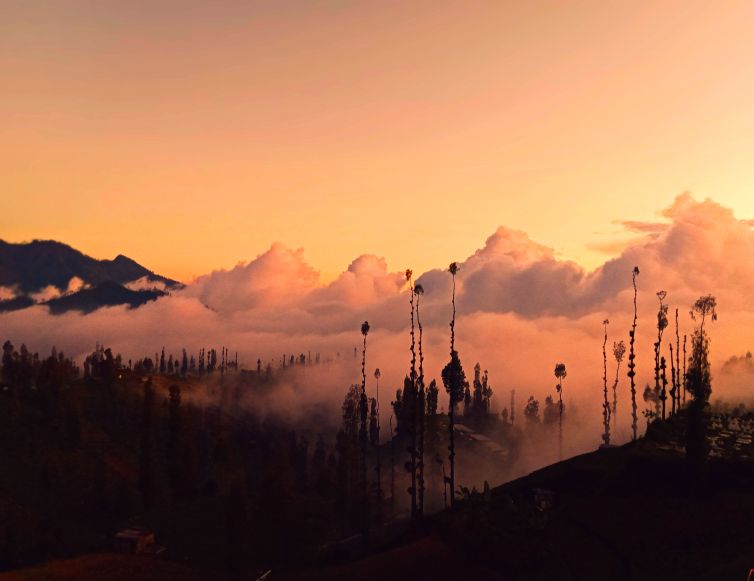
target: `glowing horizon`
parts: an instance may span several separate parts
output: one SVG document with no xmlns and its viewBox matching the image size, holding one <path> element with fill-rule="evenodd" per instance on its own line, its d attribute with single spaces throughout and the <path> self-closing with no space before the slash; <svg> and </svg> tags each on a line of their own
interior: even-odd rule
<svg viewBox="0 0 754 581">
<path fill-rule="evenodd" d="M 0 218 L 0 238 L 15 242 L 38 238 L 59 240 L 101 259 L 123 253 L 160 274 L 182 280 L 253 259 L 276 242 L 305 250 L 307 259 L 329 282 L 360 254 L 383 255 L 392 271 L 410 266 L 419 273 L 469 255 L 501 225 L 526 232 L 534 240 L 591 270 L 615 254 L 628 236 L 614 221 L 650 221 L 682 191 L 689 190 L 700 200 L 710 196 L 743 218 L 754 217 L 754 131 L 754 72 L 749 65 L 754 47 L 748 24 L 754 16 L 754 5 L 736 2 L 721 8 L 702 4 L 582 5 L 486 3 L 473 10 L 464 4 L 423 2 L 352 6 L 282 3 L 130 4 L 118 7 L 78 2 L 64 7 L 43 3 L 5 8 L 2 17 L 0 67 L 8 88 L 0 96 L 4 125 L 0 138 L 0 182 L 5 203 Z"/>
</svg>

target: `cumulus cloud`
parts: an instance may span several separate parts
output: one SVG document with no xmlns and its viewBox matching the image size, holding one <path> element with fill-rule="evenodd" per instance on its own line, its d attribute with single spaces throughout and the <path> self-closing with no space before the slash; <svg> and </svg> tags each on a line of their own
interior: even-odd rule
<svg viewBox="0 0 754 581">
<path fill-rule="evenodd" d="M 289 305 L 299 298 L 315 289 L 319 279 L 319 273 L 305 262 L 303 256 L 303 249 L 292 250 L 277 242 L 267 251 L 248 263 L 243 263 L 230 270 L 218 270 L 198 278 L 186 290 L 184 294 L 195 297 L 208 306 L 220 312 L 230 312 L 260 307 L 277 308 Z"/>
</svg>

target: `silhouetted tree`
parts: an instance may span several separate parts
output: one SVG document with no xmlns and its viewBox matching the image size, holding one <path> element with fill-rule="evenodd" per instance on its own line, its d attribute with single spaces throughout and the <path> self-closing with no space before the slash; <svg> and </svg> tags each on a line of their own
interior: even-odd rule
<svg viewBox="0 0 754 581">
<path fill-rule="evenodd" d="M 669 343 L 670 356 L 671 370 L 671 388 L 669 391 L 671 402 L 671 415 L 675 415 L 676 411 L 677 392 L 677 388 L 676 384 L 677 380 L 673 345 L 672 340 Z"/>
<path fill-rule="evenodd" d="M 159 361 L 160 361 L 159 366 L 160 374 L 165 374 L 166 370 L 165 348 L 163 346 L 161 353 Z"/>
<path fill-rule="evenodd" d="M 676 390 L 675 396 L 677 401 L 676 408 L 680 412 L 681 384 L 680 349 L 679 320 L 679 309 L 676 307 L 675 314 L 676 347 L 675 354 L 676 358 L 675 362 L 676 378 L 675 386 Z"/>
<path fill-rule="evenodd" d="M 567 375 L 566 367 L 564 363 L 557 363 L 554 370 L 554 374 L 558 381 L 556 388 L 559 398 L 559 435 L 558 433 L 559 441 L 559 457 L 562 461 L 563 435 L 563 410 L 564 408 L 562 398 L 562 393 L 563 389 L 562 382 Z"/>
<path fill-rule="evenodd" d="M 451 352 L 451 358 L 448 364 L 442 369 L 442 378 L 445 388 L 449 395 L 449 433 L 450 437 L 449 448 L 449 457 L 450 469 L 449 484 L 451 491 L 451 507 L 455 505 L 455 451 L 454 428 L 454 411 L 461 399 L 463 394 L 468 387 L 468 383 L 458 354 L 455 350 Z"/>
<path fill-rule="evenodd" d="M 403 423 L 409 433 L 409 460 L 405 466 L 410 475 L 411 483 L 408 490 L 411 500 L 410 509 L 412 518 L 416 518 L 418 514 L 417 465 L 417 409 L 418 405 L 416 359 L 414 288 L 412 280 L 413 273 L 411 269 L 407 269 L 404 274 L 409 286 L 410 318 L 410 345 L 411 359 L 409 377 L 404 382 L 403 405 Z"/>
<path fill-rule="evenodd" d="M 381 468 L 380 441 L 380 416 L 379 393 L 379 381 L 381 377 L 381 372 L 379 368 L 375 368 L 374 375 L 376 383 L 376 396 L 374 400 L 375 404 L 375 423 L 373 433 L 373 445 L 375 449 L 376 457 L 376 464 L 375 468 L 376 478 L 376 484 L 379 516 L 381 517 L 382 497 L 383 497 L 381 485 Z"/>
<path fill-rule="evenodd" d="M 653 389 L 649 384 L 646 384 L 643 394 L 643 398 L 645 402 L 650 404 L 655 408 L 653 409 L 649 408 L 643 412 L 644 417 L 647 418 L 647 423 L 648 425 L 651 419 L 660 417 L 662 401 L 661 396 L 661 388 L 657 383 Z"/>
<path fill-rule="evenodd" d="M 361 450 L 361 489 L 363 508 L 363 524 L 365 535 L 368 528 L 368 505 L 367 482 L 367 454 L 368 432 L 367 422 L 368 412 L 368 400 L 366 394 L 366 353 L 367 337 L 370 327 L 368 322 L 364 321 L 361 326 L 361 333 L 363 337 L 362 360 L 362 378 L 361 389 L 359 399 L 359 414 L 360 420 L 359 439 Z"/>
<path fill-rule="evenodd" d="M 688 406 L 688 420 L 686 450 L 687 457 L 694 470 L 698 479 L 702 479 L 708 453 L 706 438 L 706 412 L 711 391 L 711 376 L 709 358 L 709 337 L 705 327 L 708 316 L 712 322 L 717 320 L 717 302 L 715 296 L 707 295 L 699 298 L 694 304 L 690 312 L 692 319 L 698 323 L 692 336 L 692 352 L 689 359 L 688 372 L 686 378 L 686 388 L 692 399 Z"/>
<path fill-rule="evenodd" d="M 543 417 L 543 424 L 549 428 L 555 425 L 558 421 L 560 414 L 559 405 L 556 403 L 551 395 L 547 395 L 544 402 Z"/>
<path fill-rule="evenodd" d="M 427 415 L 431 422 L 435 417 L 437 413 L 438 399 L 438 390 L 436 381 L 432 380 L 427 390 Z"/>
<path fill-rule="evenodd" d="M 683 397 L 683 405 L 687 404 L 686 403 L 686 392 L 687 370 L 687 336 L 688 335 L 684 334 L 683 349 L 683 375 L 682 379 Z"/>
<path fill-rule="evenodd" d="M 361 507 L 360 464 L 359 436 L 360 426 L 360 402 L 361 388 L 357 385 L 352 385 L 345 396 L 342 406 L 342 426 L 336 437 L 336 448 L 338 452 L 338 461 L 336 473 L 339 492 L 337 499 L 349 527 L 351 524 L 350 519 L 359 514 L 353 508 Z M 360 528 L 364 523 L 359 518 L 357 522 Z"/>
<path fill-rule="evenodd" d="M 667 396 L 665 388 L 661 382 L 661 346 L 663 333 L 668 324 L 667 314 L 668 306 L 663 303 L 667 295 L 666 291 L 662 290 L 656 293 L 659 300 L 659 308 L 657 316 L 657 325 L 658 333 L 657 340 L 654 344 L 655 360 L 654 379 L 655 377 L 655 390 L 659 392 L 661 407 L 661 416 L 664 421 L 666 415 L 666 402 Z"/>
<path fill-rule="evenodd" d="M 604 334 L 602 350 L 603 352 L 603 422 L 604 430 L 602 438 L 605 446 L 610 445 L 610 422 L 611 410 L 608 398 L 607 371 L 607 360 L 606 347 L 608 338 L 607 331 L 609 320 L 605 319 L 603 322 Z"/>
<path fill-rule="evenodd" d="M 422 516 L 424 512 L 425 480 L 424 475 L 424 463 L 425 417 L 426 395 L 424 381 L 423 358 L 423 329 L 420 317 L 420 300 L 424 293 L 424 287 L 420 284 L 416 284 L 414 288 L 414 293 L 416 296 L 416 320 L 419 333 L 418 341 L 419 361 L 419 369 L 417 381 L 418 386 L 417 391 L 416 420 L 417 442 L 417 472 L 418 494 L 418 515 Z"/>
<path fill-rule="evenodd" d="M 377 451 L 378 441 L 378 427 L 377 404 L 376 398 L 369 398 L 369 441 L 373 448 Z M 375 466 L 375 473 L 376 471 L 376 464 Z"/>
<path fill-rule="evenodd" d="M 455 349 L 455 318 L 456 314 L 455 299 L 455 278 L 459 268 L 457 262 L 452 262 L 449 266 L 448 270 L 452 277 L 452 318 L 450 324 L 451 335 L 450 344 L 450 361 L 442 371 L 442 378 L 445 388 L 449 395 L 449 407 L 448 411 L 449 421 L 449 455 L 450 473 L 448 482 L 451 492 L 451 507 L 455 506 L 455 452 L 454 421 L 455 407 L 463 396 L 468 385 L 458 354 Z"/>
<path fill-rule="evenodd" d="M 617 417 L 617 390 L 619 382 L 619 373 L 621 365 L 626 349 L 623 341 L 616 342 L 613 345 L 613 355 L 616 362 L 616 372 L 613 387 L 613 397 L 612 412 L 613 426 L 616 427 Z"/>
<path fill-rule="evenodd" d="M 661 356 L 660 364 L 661 376 L 661 389 L 662 403 L 663 419 L 665 419 L 665 414 L 667 394 L 667 386 L 668 382 L 667 377 L 667 365 L 665 357 Z"/>
<path fill-rule="evenodd" d="M 634 353 L 636 331 L 638 315 L 637 310 L 637 290 L 636 279 L 639 274 L 639 267 L 635 266 L 632 272 L 632 281 L 634 292 L 633 302 L 634 308 L 634 314 L 632 327 L 629 333 L 630 340 L 629 343 L 629 349 L 628 366 L 629 370 L 627 374 L 630 380 L 632 411 L 632 439 L 637 440 L 638 425 L 637 406 L 636 400 L 635 369 L 635 351 Z"/>
<path fill-rule="evenodd" d="M 534 397 L 530 395 L 524 408 L 524 416 L 528 424 L 538 424 L 540 420 L 539 415 L 539 402 Z"/>
</svg>

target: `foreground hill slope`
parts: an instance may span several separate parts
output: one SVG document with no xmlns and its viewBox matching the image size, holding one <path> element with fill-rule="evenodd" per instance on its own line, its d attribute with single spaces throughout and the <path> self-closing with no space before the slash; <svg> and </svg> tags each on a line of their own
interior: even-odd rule
<svg viewBox="0 0 754 581">
<path fill-rule="evenodd" d="M 385 552 L 371 555 L 363 560 L 308 570 L 304 573 L 310 579 L 472 579 L 529 580 L 571 579 L 576 580 L 678 580 L 745 579 L 754 563 L 754 464 L 749 460 L 711 459 L 707 480 L 703 488 L 696 488 L 683 456 L 666 451 L 649 439 L 621 447 L 600 450 L 555 464 L 520 479 L 464 500 L 457 510 L 442 513 L 429 520 L 423 535 Z M 304 572 L 296 571 L 282 578 L 295 579 Z"/>
</svg>

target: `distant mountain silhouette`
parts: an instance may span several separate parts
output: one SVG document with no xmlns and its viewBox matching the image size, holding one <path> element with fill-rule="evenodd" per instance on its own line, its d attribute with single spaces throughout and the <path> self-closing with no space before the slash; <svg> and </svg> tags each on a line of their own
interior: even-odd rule
<svg viewBox="0 0 754 581">
<path fill-rule="evenodd" d="M 161 290 L 131 290 L 123 285 L 144 278 L 158 286 L 164 285 L 167 290 L 182 288 L 181 283 L 154 273 L 126 256 L 118 255 L 114 260 L 96 260 L 61 242 L 36 240 L 29 243 L 14 244 L 0 240 L 0 286 L 12 288 L 16 293 L 16 297 L 0 302 L 0 311 L 18 310 L 40 303 L 48 305 L 52 313 L 57 314 L 70 310 L 90 312 L 102 306 L 127 305 L 135 307 L 168 294 Z M 82 280 L 86 286 L 80 290 L 49 299 L 34 299 L 32 295 L 50 286 L 56 287 L 62 294 L 68 290 L 70 281 L 75 277 Z"/>
<path fill-rule="evenodd" d="M 169 286 L 177 286 L 179 282 L 157 275 L 126 256 L 118 255 L 114 260 L 96 260 L 61 242 L 36 240 L 29 243 L 13 244 L 0 240 L 0 286 L 16 287 L 24 294 L 37 291 L 49 285 L 66 290 L 72 277 L 78 277 L 88 284 L 95 286 L 107 281 L 123 284 L 145 277 Z"/>
</svg>

